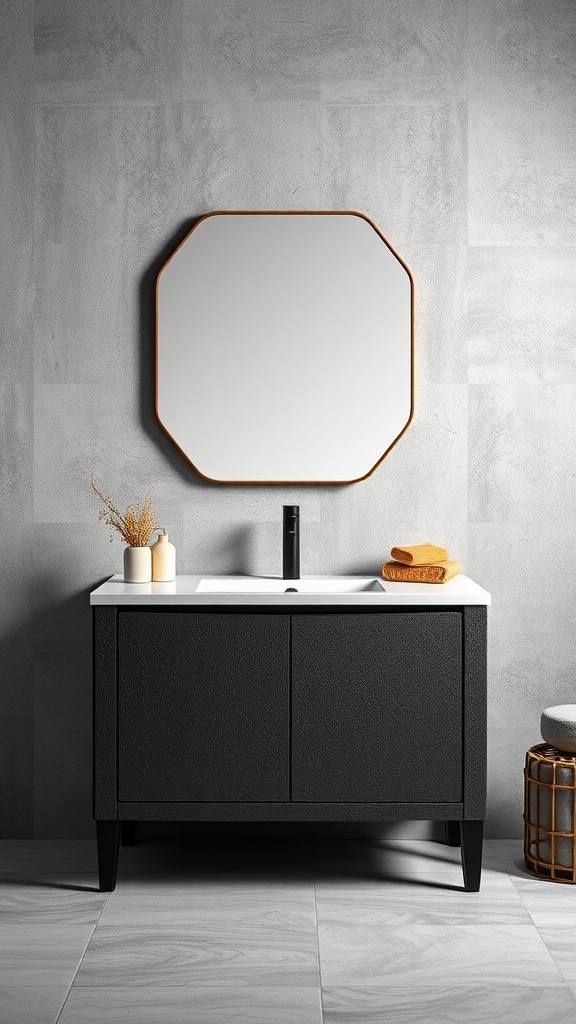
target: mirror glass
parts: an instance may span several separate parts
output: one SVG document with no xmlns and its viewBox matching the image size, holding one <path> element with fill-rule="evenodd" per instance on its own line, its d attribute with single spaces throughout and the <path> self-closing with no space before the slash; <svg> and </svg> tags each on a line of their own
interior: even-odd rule
<svg viewBox="0 0 576 1024">
<path fill-rule="evenodd" d="M 157 352 L 156 407 L 160 424 L 200 474 L 213 481 L 247 483 L 346 483 L 369 477 L 406 428 L 412 416 L 412 279 L 406 266 L 368 218 L 359 213 L 215 213 L 201 218 L 160 271 L 157 284 Z"/>
</svg>

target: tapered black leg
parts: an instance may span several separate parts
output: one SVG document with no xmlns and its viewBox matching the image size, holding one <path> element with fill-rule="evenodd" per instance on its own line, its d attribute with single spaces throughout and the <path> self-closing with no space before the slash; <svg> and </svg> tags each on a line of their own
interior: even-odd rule
<svg viewBox="0 0 576 1024">
<path fill-rule="evenodd" d="M 451 847 L 460 847 L 460 822 L 456 821 L 445 821 L 445 831 L 447 844 Z"/>
<path fill-rule="evenodd" d="M 135 844 L 136 828 L 136 821 L 124 821 L 121 825 L 121 846 L 131 846 Z"/>
<path fill-rule="evenodd" d="M 483 821 L 479 820 L 460 821 L 461 852 L 465 891 L 479 891 L 481 874 L 483 837 Z"/>
<path fill-rule="evenodd" d="M 99 883 L 100 891 L 109 892 L 115 890 L 120 836 L 120 823 L 116 821 L 97 821 L 97 838 Z"/>
</svg>

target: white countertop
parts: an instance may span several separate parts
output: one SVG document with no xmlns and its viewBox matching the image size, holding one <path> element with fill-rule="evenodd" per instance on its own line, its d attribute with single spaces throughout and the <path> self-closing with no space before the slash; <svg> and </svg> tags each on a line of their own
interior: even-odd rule
<svg viewBox="0 0 576 1024">
<path fill-rule="evenodd" d="M 263 592 L 231 593 L 197 592 L 200 582 L 210 577 L 197 575 L 180 575 L 172 583 L 125 584 L 122 575 L 114 575 L 90 594 L 90 605 L 171 606 L 278 606 L 349 606 L 366 605 L 376 608 L 394 605 L 437 606 L 491 605 L 491 595 L 467 576 L 460 574 L 443 584 L 401 583 L 381 580 L 384 590 L 379 592 L 367 591 L 352 593 L 267 593 Z M 323 577 L 305 576 L 301 579 L 311 582 L 316 581 L 321 585 Z M 285 587 L 298 586 L 298 581 L 287 581 Z M 380 579 L 375 573 L 373 579 Z"/>
</svg>

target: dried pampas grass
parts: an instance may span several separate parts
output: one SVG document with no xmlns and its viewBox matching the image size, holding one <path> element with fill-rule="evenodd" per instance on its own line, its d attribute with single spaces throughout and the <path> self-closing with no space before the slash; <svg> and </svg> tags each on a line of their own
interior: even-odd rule
<svg viewBox="0 0 576 1024">
<path fill-rule="evenodd" d="M 98 487 L 93 474 L 90 475 L 90 485 L 92 490 L 104 504 L 98 515 L 98 520 L 103 522 L 110 528 L 110 542 L 117 532 L 125 543 L 132 547 L 146 547 L 149 543 L 152 535 L 159 527 L 153 510 L 153 499 L 150 492 L 145 492 L 138 506 L 129 505 L 123 515 L 110 499 L 103 494 Z"/>
</svg>

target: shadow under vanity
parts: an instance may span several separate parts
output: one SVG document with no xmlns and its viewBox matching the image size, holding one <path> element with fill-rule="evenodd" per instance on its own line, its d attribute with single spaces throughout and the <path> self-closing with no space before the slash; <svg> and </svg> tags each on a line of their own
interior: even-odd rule
<svg viewBox="0 0 576 1024">
<path fill-rule="evenodd" d="M 475 892 L 480 884 L 486 765 L 486 646 L 488 593 L 462 574 L 443 585 L 387 583 L 385 589 L 339 594 L 310 590 L 305 593 L 226 593 L 201 589 L 199 576 L 179 576 L 174 584 L 128 585 L 116 576 L 91 593 L 94 627 L 94 814 L 97 824 L 100 888 L 107 892 L 115 887 L 121 824 L 148 821 L 384 822 L 406 820 L 445 820 L 452 844 L 460 838 L 465 888 Z"/>
</svg>

